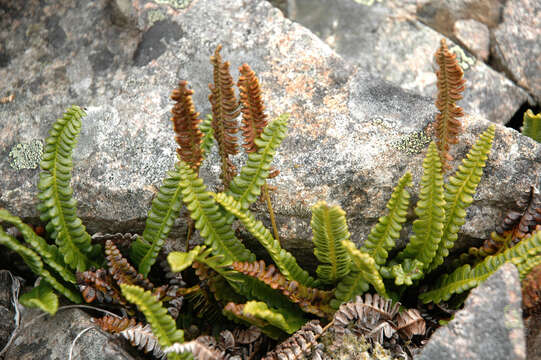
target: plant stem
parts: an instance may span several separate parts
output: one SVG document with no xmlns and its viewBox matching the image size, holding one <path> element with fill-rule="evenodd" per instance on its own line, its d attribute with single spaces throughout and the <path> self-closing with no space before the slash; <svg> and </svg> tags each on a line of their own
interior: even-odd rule
<svg viewBox="0 0 541 360">
<path fill-rule="evenodd" d="M 263 186 L 263 192 L 267 205 L 268 211 L 269 209 L 269 214 L 272 226 L 275 239 L 282 245 L 280 240 L 273 210 L 271 202 L 269 195 L 268 186 L 266 182 Z"/>
</svg>

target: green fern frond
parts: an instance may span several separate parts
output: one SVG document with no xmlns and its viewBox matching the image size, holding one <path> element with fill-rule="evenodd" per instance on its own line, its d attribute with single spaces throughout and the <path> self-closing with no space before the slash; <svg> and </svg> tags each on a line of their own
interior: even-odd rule
<svg viewBox="0 0 541 360">
<path fill-rule="evenodd" d="M 16 239 L 4 232 L 1 226 L 0 229 L 0 245 L 4 245 L 21 256 L 23 260 L 36 275 L 42 276 L 43 280 L 49 283 L 53 288 L 73 302 L 78 303 L 82 301 L 81 296 L 76 292 L 67 288 L 61 283 L 46 269 L 45 269 L 40 257 L 36 252 L 19 243 Z"/>
<path fill-rule="evenodd" d="M 67 266 L 64 262 L 64 259 L 55 245 L 50 245 L 42 238 L 35 233 L 31 227 L 23 223 L 21 219 L 11 214 L 5 209 L 0 209 L 0 220 L 7 222 L 17 227 L 17 228 L 21 233 L 26 242 L 43 258 L 43 261 L 59 274 L 65 281 L 75 284 L 76 280 L 74 273 Z"/>
<path fill-rule="evenodd" d="M 245 304 L 243 311 L 245 313 L 264 320 L 270 324 L 290 334 L 291 334 L 298 330 L 305 323 L 306 319 L 297 316 L 281 309 L 270 309 L 265 302 L 255 301 L 250 301 Z"/>
<path fill-rule="evenodd" d="M 50 131 L 50 135 L 46 140 L 46 145 L 40 166 L 42 170 L 38 186 L 39 191 L 38 198 L 42 201 L 37 209 L 41 212 L 40 220 L 48 222 L 46 229 L 59 247 L 66 264 L 79 271 L 85 271 L 92 262 L 89 258 L 100 252 L 98 246 L 92 246 L 90 237 L 81 221 L 76 215 L 76 201 L 72 196 L 73 191 L 70 185 L 72 165 L 72 152 L 76 145 L 81 126 L 81 118 L 87 114 L 78 106 L 73 106 L 64 113 L 62 118 L 57 120 Z"/>
<path fill-rule="evenodd" d="M 541 230 L 531 236 L 522 240 L 519 244 L 496 255 L 487 257 L 472 269 L 469 265 L 465 265 L 457 269 L 452 273 L 443 275 L 438 281 L 433 290 L 420 295 L 420 299 L 425 303 L 430 302 L 438 303 L 447 300 L 454 294 L 459 294 L 476 286 L 486 279 L 500 267 L 504 262 L 511 262 L 523 270 L 520 274 L 523 278 L 527 273 L 527 267 L 533 263 L 537 262 L 537 260 L 529 260 L 538 258 L 541 253 Z"/>
<path fill-rule="evenodd" d="M 260 136 L 255 142 L 259 150 L 248 155 L 248 158 L 239 175 L 235 177 L 231 183 L 227 194 L 233 196 L 242 206 L 243 211 L 248 209 L 249 205 L 258 199 L 261 192 L 261 186 L 265 183 L 266 179 L 269 174 L 270 165 L 278 147 L 284 138 L 287 130 L 287 122 L 290 114 L 282 114 L 268 125 Z"/>
<path fill-rule="evenodd" d="M 173 272 L 178 272 L 182 271 L 192 265 L 193 262 L 196 258 L 205 248 L 204 246 L 197 246 L 188 252 L 170 252 L 167 257 L 167 260 Z"/>
<path fill-rule="evenodd" d="M 404 285 L 408 286 L 412 285 L 414 280 L 422 279 L 423 274 L 422 270 L 425 265 L 416 259 L 404 259 L 403 263 L 393 265 L 390 270 L 390 273 L 395 280 L 395 284 L 399 286 Z"/>
<path fill-rule="evenodd" d="M 273 238 L 270 232 L 266 229 L 261 221 L 255 219 L 249 210 L 243 210 L 240 202 L 235 200 L 233 197 L 223 193 L 213 194 L 215 200 L 229 212 L 239 219 L 247 230 L 263 245 L 275 263 L 281 273 L 290 281 L 294 280 L 303 285 L 313 287 L 316 282 L 309 274 L 298 265 L 294 256 L 280 246 L 279 242 Z"/>
<path fill-rule="evenodd" d="M 388 215 L 380 217 L 377 224 L 373 226 L 361 250 L 370 255 L 375 259 L 377 265 L 381 266 L 386 262 L 388 255 L 388 251 L 394 248 L 396 240 L 400 237 L 400 233 L 403 223 L 405 222 L 409 204 L 410 194 L 405 188 L 412 185 L 411 175 L 408 171 L 399 181 L 397 185 L 394 189 L 390 199 L 386 206 L 389 211 Z"/>
<path fill-rule="evenodd" d="M 361 295 L 366 292 L 369 288 L 369 284 L 365 279 L 362 273 L 358 271 L 352 270 L 337 284 L 335 292 L 335 299 L 331 300 L 330 304 L 333 309 L 338 309 L 342 303 L 348 302 L 355 298 L 357 295 Z"/>
<path fill-rule="evenodd" d="M 534 268 L 541 264 L 541 256 L 537 256 L 529 258 L 525 261 L 518 264 L 517 266 L 521 279 L 525 278 Z"/>
<path fill-rule="evenodd" d="M 491 149 L 495 133 L 495 126 L 491 125 L 486 131 L 481 134 L 477 141 L 470 150 L 462 162 L 454 176 L 450 177 L 448 182 L 445 186 L 444 193 L 445 204 L 444 208 L 445 212 L 445 220 L 443 224 L 442 237 L 437 252 L 428 269 L 433 270 L 443 263 L 443 260 L 447 257 L 457 238 L 460 227 L 465 223 L 466 211 L 473 201 L 473 196 L 480 181 L 483 174 L 483 169 Z"/>
<path fill-rule="evenodd" d="M 167 310 L 159 300 L 153 295 L 151 291 L 144 291 L 144 289 L 135 285 L 120 284 L 123 296 L 129 301 L 137 305 L 138 309 L 144 314 L 147 321 L 150 325 L 153 333 L 158 339 L 160 346 L 163 348 L 170 346 L 175 343 L 180 343 L 184 342 L 183 331 L 176 328 L 175 320 L 169 315 Z M 176 357 L 170 354 L 168 359 L 181 359 L 180 354 Z"/>
<path fill-rule="evenodd" d="M 205 238 L 205 244 L 213 249 L 214 254 L 223 256 L 224 265 L 230 264 L 234 261 L 254 261 L 255 257 L 235 236 L 232 229 L 226 222 L 226 217 L 215 202 L 213 198 L 207 190 L 203 182 L 187 164 L 180 160 L 179 167 L 181 179 L 179 184 L 182 189 L 183 200 L 190 212 L 190 216 L 195 222 L 195 227 L 199 230 L 202 237 Z"/>
<path fill-rule="evenodd" d="M 427 154 L 423 162 L 424 171 L 421 180 L 419 198 L 415 210 L 418 219 L 413 222 L 413 234 L 405 249 L 397 256 L 397 260 L 402 260 L 406 258 L 415 259 L 428 266 L 436 254 L 441 239 L 445 214 L 444 210 L 445 202 L 443 195 L 443 185 L 442 166 L 439 154 L 435 143 L 433 141 L 429 146 Z"/>
<path fill-rule="evenodd" d="M 383 281 L 374 259 L 368 254 L 364 253 L 357 249 L 354 243 L 348 240 L 343 240 L 342 244 L 347 250 L 351 258 L 352 271 L 360 272 L 362 277 L 366 282 L 370 283 L 381 296 L 388 298 Z"/>
<path fill-rule="evenodd" d="M 540 143 L 541 143 L 541 112 L 535 115 L 530 108 L 524 113 L 523 120 L 523 127 L 521 131 L 522 134 L 531 138 Z"/>
<path fill-rule="evenodd" d="M 329 207 L 324 201 L 320 201 L 312 207 L 312 213 L 311 226 L 313 234 L 313 242 L 315 246 L 314 253 L 319 262 L 325 264 L 318 266 L 316 271 L 319 278 L 326 283 L 334 283 L 348 274 L 350 270 L 349 266 L 351 260 L 347 251 L 343 246 L 341 240 L 349 240 L 350 236 L 347 225 L 345 213 L 339 206 L 335 206 Z"/>
<path fill-rule="evenodd" d="M 131 245 L 130 252 L 130 258 L 138 267 L 138 271 L 146 277 L 155 261 L 175 220 L 179 216 L 183 204 L 181 195 L 182 189 L 180 185 L 181 179 L 180 170 L 180 166 L 177 162 L 173 170 L 168 171 L 167 175 L 159 189 L 157 194 L 152 201 L 151 209 L 146 220 L 145 228 L 142 237 L 138 237 L 136 241 Z"/>
<path fill-rule="evenodd" d="M 212 115 L 208 114 L 202 121 L 199 125 L 199 128 L 203 135 L 202 141 L 200 147 L 201 147 L 203 159 L 206 158 L 207 154 L 210 153 L 212 147 L 214 143 L 214 131 L 212 127 Z"/>
<path fill-rule="evenodd" d="M 35 307 L 40 309 L 52 315 L 53 315 L 57 312 L 59 303 L 58 296 L 54 293 L 52 288 L 46 281 L 42 281 L 39 285 L 35 287 L 30 291 L 22 295 L 19 299 L 21 304 L 27 307 Z"/>
</svg>

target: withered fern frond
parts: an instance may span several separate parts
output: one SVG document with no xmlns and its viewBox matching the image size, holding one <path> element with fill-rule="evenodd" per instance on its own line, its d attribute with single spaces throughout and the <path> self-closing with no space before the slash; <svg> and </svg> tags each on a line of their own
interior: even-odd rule
<svg viewBox="0 0 541 360">
<path fill-rule="evenodd" d="M 181 159 L 187 163 L 196 171 L 197 171 L 203 159 L 201 146 L 203 134 L 199 128 L 200 121 L 199 114 L 195 109 L 192 99 L 193 90 L 188 89 L 188 85 L 187 81 L 181 81 L 176 89 L 174 89 L 170 98 L 176 102 L 171 111 L 173 115 L 171 119 L 176 136 L 175 139 L 180 147 L 176 150 Z"/>
<path fill-rule="evenodd" d="M 248 64 L 244 64 L 238 68 L 241 75 L 239 78 L 238 85 L 240 95 L 242 118 L 242 123 L 241 130 L 245 141 L 243 147 L 247 153 L 257 152 L 258 148 L 254 140 L 259 137 L 267 124 L 267 116 L 264 112 L 265 108 L 261 95 L 261 90 L 259 81 L 254 72 Z"/>
<path fill-rule="evenodd" d="M 213 56 L 210 59 L 214 68 L 213 73 L 213 78 L 214 84 L 209 84 L 210 91 L 209 100 L 212 106 L 212 110 L 213 118 L 212 125 L 214 132 L 214 136 L 217 141 L 220 155 L 222 162 L 222 171 L 221 176 L 224 187 L 227 189 L 231 181 L 236 174 L 236 169 L 228 156 L 238 154 L 238 146 L 235 135 L 238 131 L 238 125 L 236 119 L 240 113 L 239 107 L 239 103 L 235 96 L 233 79 L 229 71 L 229 62 L 224 62 L 220 54 L 221 45 L 218 45 Z"/>
<path fill-rule="evenodd" d="M 111 240 L 107 240 L 105 246 L 105 250 L 108 267 L 110 273 L 118 284 L 123 284 L 138 285 L 149 291 L 154 288 L 153 284 L 141 274 L 136 271 L 134 267 L 132 267 L 120 252 L 116 245 Z"/>
<path fill-rule="evenodd" d="M 463 72 L 456 59 L 456 55 L 452 54 L 448 49 L 444 38 L 442 39 L 440 47 L 435 55 L 436 61 L 440 69 L 436 71 L 438 92 L 437 99 L 435 104 L 439 112 L 436 116 L 436 132 L 438 149 L 444 170 L 450 169 L 448 162 L 453 159 L 449 153 L 449 145 L 458 143 L 458 135 L 461 130 L 461 123 L 458 118 L 464 115 L 463 109 L 456 105 L 456 101 L 462 99 L 461 93 L 466 89 L 464 85 L 466 81 L 463 77 Z"/>
</svg>

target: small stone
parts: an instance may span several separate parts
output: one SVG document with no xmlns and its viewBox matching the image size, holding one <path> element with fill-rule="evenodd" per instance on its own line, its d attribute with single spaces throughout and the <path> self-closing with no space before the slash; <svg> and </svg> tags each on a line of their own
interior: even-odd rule
<svg viewBox="0 0 541 360">
<path fill-rule="evenodd" d="M 485 25 L 472 19 L 468 20 L 459 20 L 454 23 L 454 34 L 459 41 L 471 52 L 484 61 L 488 60 L 489 52 L 490 36 L 488 27 Z"/>
</svg>

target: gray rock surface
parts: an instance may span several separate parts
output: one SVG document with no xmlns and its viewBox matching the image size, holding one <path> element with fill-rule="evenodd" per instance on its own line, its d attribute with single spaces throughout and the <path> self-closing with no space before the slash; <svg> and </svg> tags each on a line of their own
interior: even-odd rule
<svg viewBox="0 0 541 360">
<path fill-rule="evenodd" d="M 350 0 L 295 0 L 296 11 L 291 18 L 313 31 L 342 56 L 358 65 L 362 70 L 384 79 L 403 88 L 425 96 L 433 97 L 436 92 L 436 81 L 434 55 L 443 36 L 428 26 L 417 20 L 416 16 L 406 5 L 399 1 L 374 2 L 369 6 Z M 460 63 L 465 71 L 466 87 L 464 98 L 460 103 L 467 113 L 480 115 L 494 122 L 502 124 L 507 123 L 519 108 L 527 99 L 527 94 L 502 74 L 497 72 L 459 46 L 448 41 L 450 50 L 456 53 Z M 488 8 L 490 1 L 475 1 L 485 4 Z M 448 2 L 438 1 L 442 6 Z"/>
<path fill-rule="evenodd" d="M 13 333 L 19 324 L 20 317 L 16 307 L 20 286 L 20 281 L 16 278 L 7 270 L 0 270 L 0 360 L 5 348 L 9 343 Z"/>
<path fill-rule="evenodd" d="M 503 13 L 503 22 L 493 31 L 492 52 L 495 59 L 511 77 L 519 85 L 523 87 L 533 94 L 537 102 L 541 104 L 541 2 L 537 0 L 513 0 L 506 3 Z"/>
<path fill-rule="evenodd" d="M 0 41 L 6 44 L 8 60 L 0 70 L 0 93 L 15 93 L 15 100 L 0 106 L 0 205 L 29 220 L 37 218 L 36 197 L 37 169 L 14 169 L 7 156 L 17 144 L 44 139 L 51 124 L 71 104 L 86 106 L 87 112 L 78 146 L 74 154 L 73 185 L 80 215 L 90 232 L 142 232 L 151 199 L 165 174 L 175 161 L 175 145 L 169 117 L 171 105 L 169 95 L 180 79 L 188 79 L 195 91 L 194 99 L 198 112 L 210 113 L 207 84 L 212 81 L 209 58 L 218 43 L 223 44 L 222 56 L 231 62 L 234 78 L 238 75 L 236 68 L 246 61 L 259 74 L 269 115 L 273 117 L 284 112 L 292 113 L 288 133 L 273 163 L 282 173 L 269 183 L 278 187 L 272 195 L 281 237 L 288 248 L 296 250 L 311 249 L 310 207 L 320 200 L 340 204 L 347 213 L 352 240 L 361 242 L 384 209 L 392 188 L 407 169 L 411 169 L 416 185 L 421 177 L 421 164 L 427 144 L 424 130 L 435 117 L 433 99 L 406 92 L 376 77 L 377 70 L 370 74 L 351 66 L 307 29 L 282 17 L 281 13 L 263 1 L 195 0 L 187 7 L 140 0 L 129 7 L 119 0 L 111 17 L 109 1 L 73 1 L 40 7 L 37 2 L 29 2 L 19 15 L 1 16 L 2 28 L 10 29 L 9 36 L 3 32 Z M 532 140 L 504 127 L 498 127 L 494 146 L 481 184 L 461 233 L 463 244 L 472 245 L 471 239 L 485 239 L 518 196 L 529 188 L 541 170 L 541 147 Z M 480 117 L 464 117 L 464 132 L 454 152 L 456 159 L 461 159 L 477 137 L 491 123 Z M 217 184 L 218 160 L 215 150 L 202 166 L 201 175 L 213 190 Z M 394 74 L 407 73 L 408 65 L 395 69 Z M 398 26 L 423 26 L 401 21 Z M 419 53 L 431 57 L 432 47 Z M 498 92 L 502 89 L 494 84 L 488 89 Z M 513 98 L 511 86 L 505 98 Z M 506 99 L 494 97 L 499 103 Z"/>
<path fill-rule="evenodd" d="M 470 18 L 469 20 L 457 20 L 454 25 L 454 32 L 455 38 L 461 42 L 465 47 L 483 61 L 487 61 L 490 51 L 490 33 L 487 26 Z"/>
<path fill-rule="evenodd" d="M 85 329 L 92 328 L 81 335 L 73 346 L 72 359 L 101 360 L 135 360 L 142 359 L 142 357 L 134 356 L 125 351 L 113 336 L 100 330 L 95 324 L 90 321 L 90 316 L 79 309 L 61 309 L 52 317 L 36 309 L 24 308 L 21 327 L 11 345 L 6 352 L 4 360 L 39 360 L 68 359 L 75 338 Z"/>
<path fill-rule="evenodd" d="M 511 264 L 505 264 L 482 284 L 472 291 L 466 300 L 464 309 L 456 313 L 453 320 L 447 325 L 437 330 L 419 355 L 414 358 L 417 360 L 451 359 L 486 360 L 521 360 L 526 359 L 526 350 L 525 331 L 522 316 L 522 299 L 520 282 L 517 269 Z"/>
</svg>

